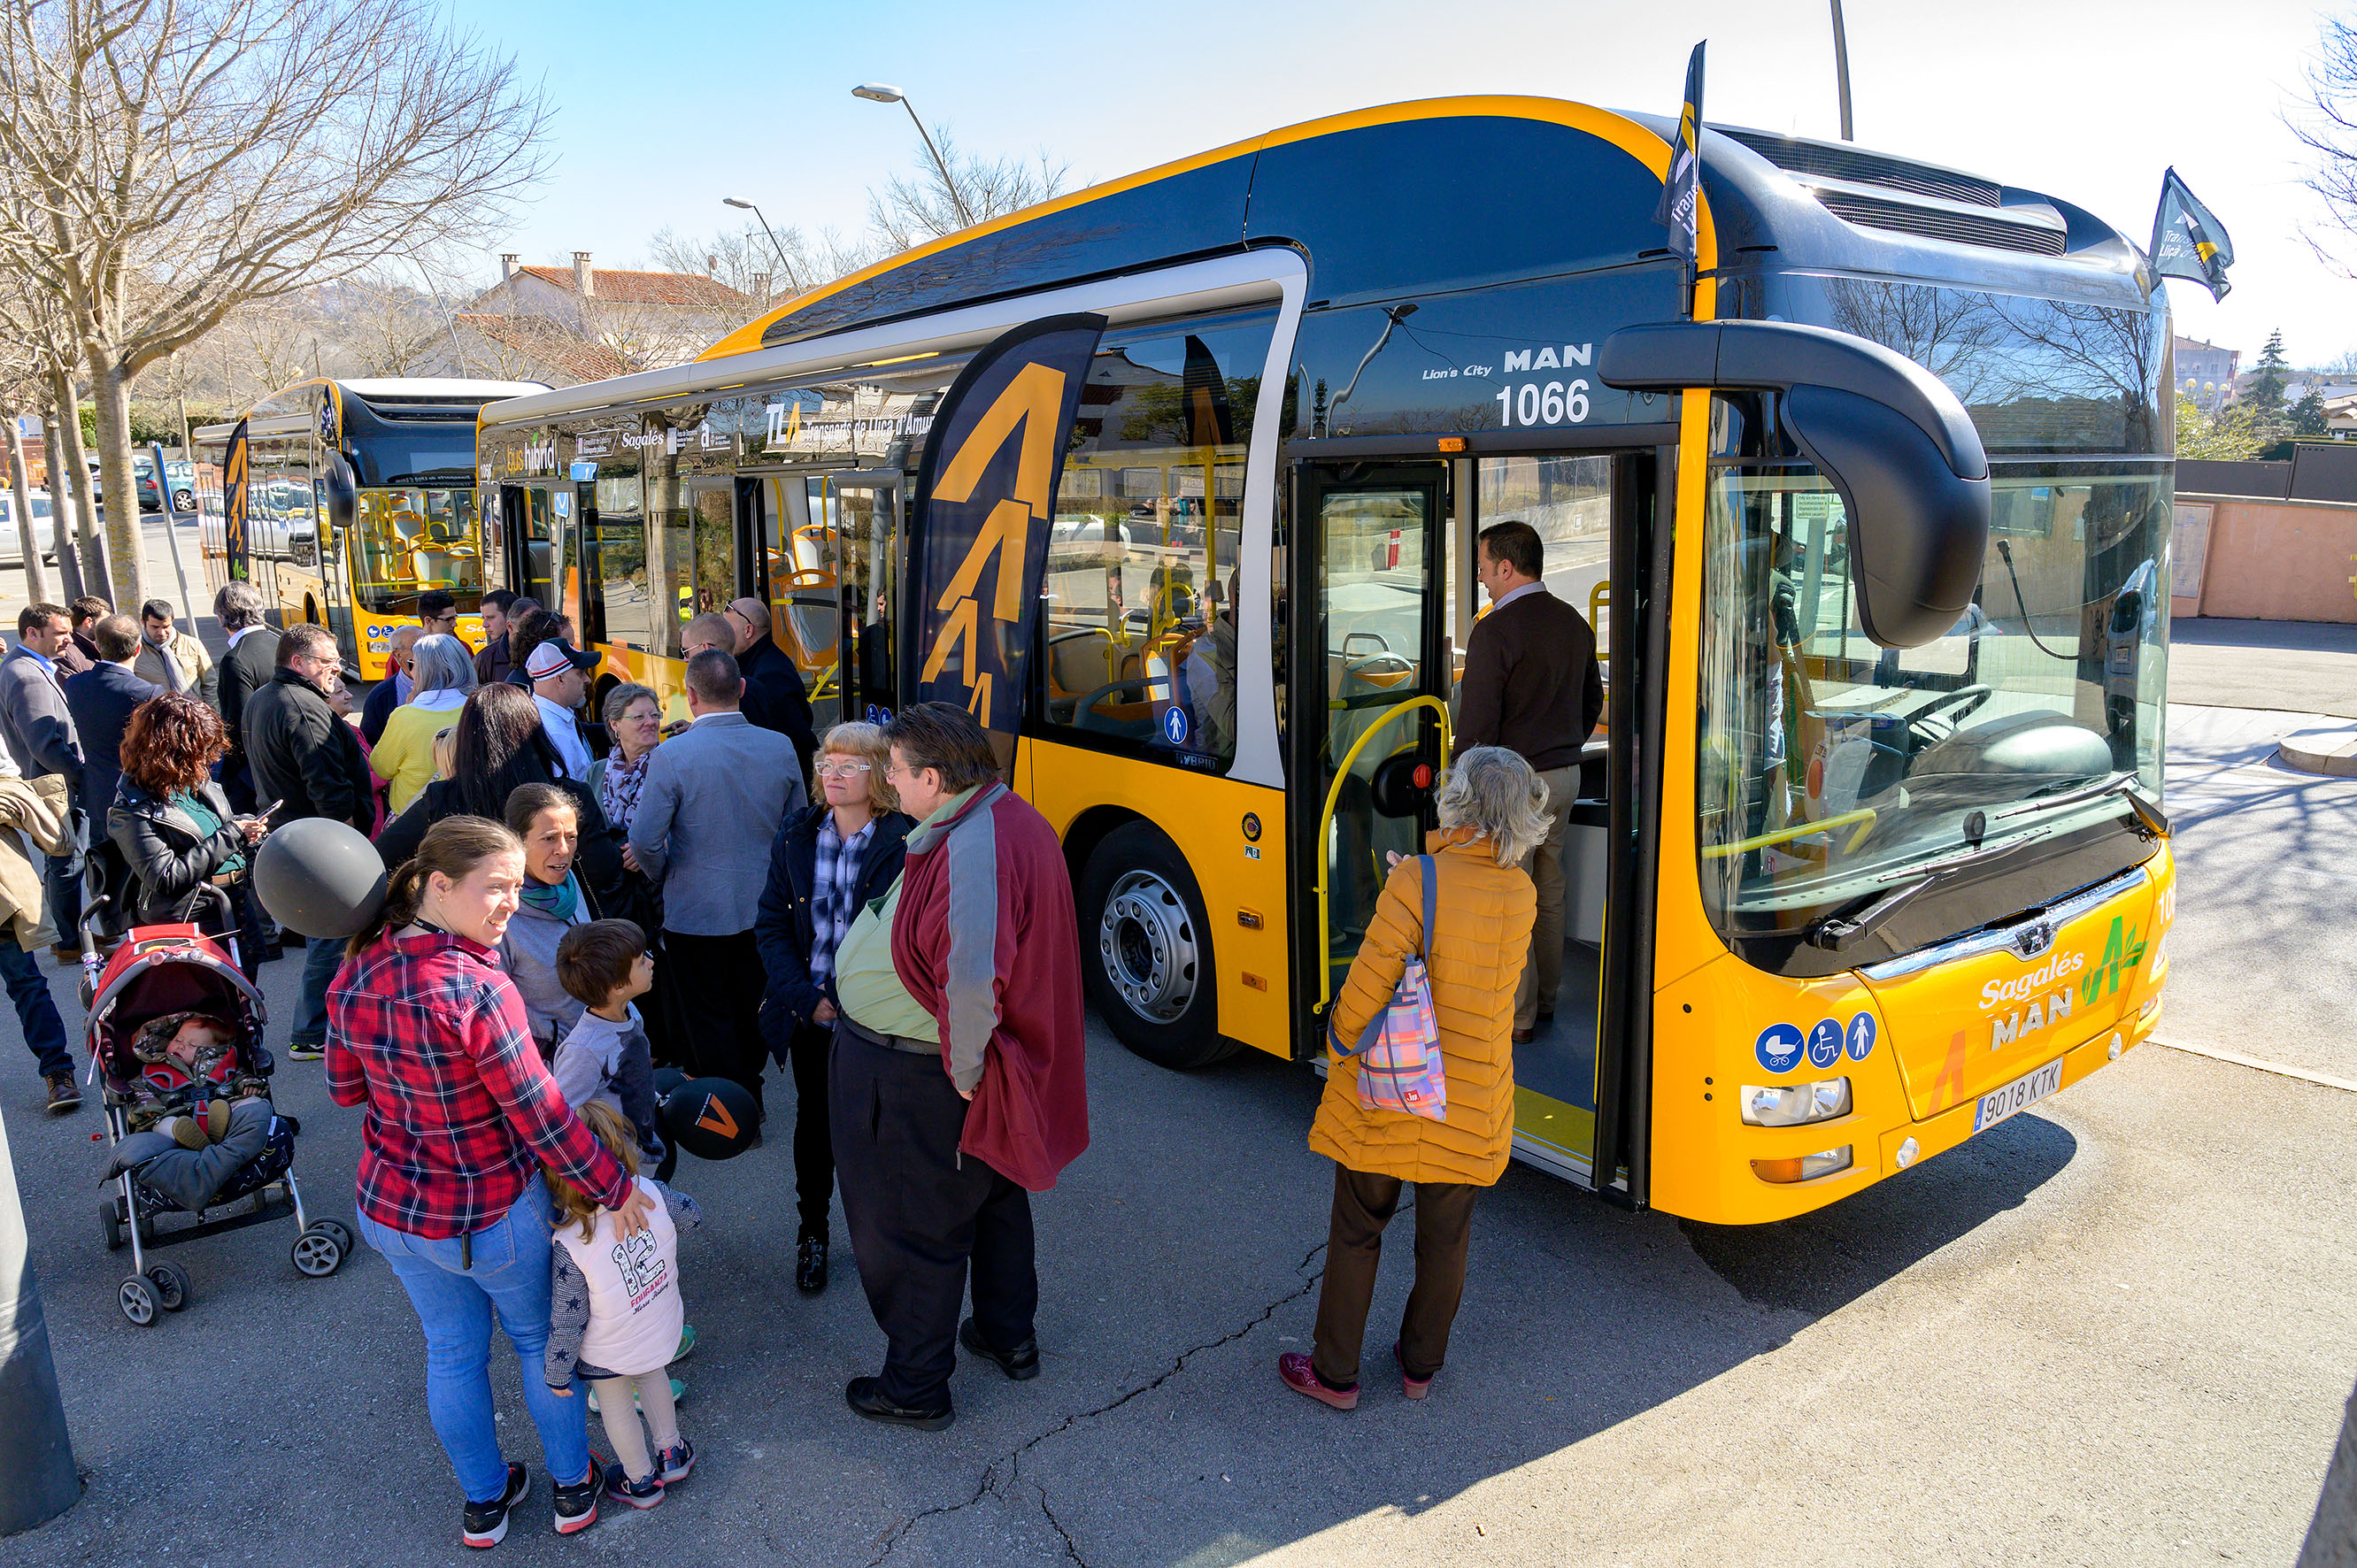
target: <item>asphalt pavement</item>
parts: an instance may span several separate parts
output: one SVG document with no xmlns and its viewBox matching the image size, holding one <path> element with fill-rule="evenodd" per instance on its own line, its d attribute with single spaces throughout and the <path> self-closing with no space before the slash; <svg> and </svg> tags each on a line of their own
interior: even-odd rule
<svg viewBox="0 0 2357 1568">
<path fill-rule="evenodd" d="M 1091 1023 L 1092 1149 L 1039 1200 L 1044 1376 L 1019 1385 L 968 1358 L 956 1376 L 957 1423 L 931 1435 L 868 1425 L 843 1408 L 842 1383 L 875 1369 L 882 1348 L 837 1225 L 837 1278 L 815 1299 L 792 1291 L 790 1140 L 678 1175 L 711 1219 L 682 1246 L 684 1290 L 700 1337 L 682 1419 L 701 1456 L 694 1476 L 651 1512 L 614 1511 L 577 1539 L 549 1532 L 544 1476 L 499 1556 L 544 1563 L 657 1554 L 673 1564 L 1396 1564 L 2290 1563 L 2299 1553 L 2357 1367 L 2357 1094 L 2151 1046 L 1961 1147 L 1803 1220 L 1739 1230 L 1624 1214 L 1519 1165 L 1478 1208 L 1469 1286 L 1448 1364 L 1427 1402 L 1405 1402 L 1382 1361 L 1407 1283 L 1405 1229 L 1376 1296 L 1361 1408 L 1340 1415 L 1282 1391 L 1274 1359 L 1309 1342 L 1331 1174 L 1302 1144 L 1318 1088 L 1306 1069 L 1254 1056 L 1180 1077 L 1133 1058 Z M 135 1330 L 113 1305 L 128 1255 L 102 1248 L 96 1112 L 46 1118 L 11 1015 L 0 1015 L 0 1092 L 86 1495 L 60 1520 L 0 1545 L 0 1565 L 452 1562 L 458 1500 L 423 1412 L 421 1336 L 391 1273 L 365 1247 L 331 1280 L 299 1278 L 285 1222 L 170 1249 L 195 1282 L 187 1311 Z M 2184 868 L 2163 1037 L 2350 1075 L 2348 972 L 2331 940 L 2351 928 L 2357 785 L 2275 770 L 2267 733 L 2323 708 L 2266 717 L 2175 713 L 2169 802 Z M 318 1210 L 350 1219 L 359 1121 L 327 1102 L 316 1064 L 281 1063 L 279 1101 L 304 1122 L 296 1171 Z M 493 1357 L 512 1455 L 539 1465 L 506 1348 Z M 300 954 L 263 972 L 283 1040 Z"/>
</svg>

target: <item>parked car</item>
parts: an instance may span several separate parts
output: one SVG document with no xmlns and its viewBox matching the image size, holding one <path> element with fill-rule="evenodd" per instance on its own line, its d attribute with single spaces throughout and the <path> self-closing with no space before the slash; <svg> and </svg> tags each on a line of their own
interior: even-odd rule
<svg viewBox="0 0 2357 1568">
<path fill-rule="evenodd" d="M 21 563 L 22 539 L 12 490 L 0 489 L 0 565 Z M 56 560 L 56 539 L 50 496 L 46 490 L 34 490 L 29 493 L 35 538 L 40 545 L 44 562 L 53 564 Z"/>
<path fill-rule="evenodd" d="M 143 456 L 135 456 L 135 480 L 142 511 L 160 511 L 164 506 L 163 491 L 156 477 L 151 460 Z M 100 459 L 93 456 L 89 459 L 94 499 L 102 509 L 105 503 Z"/>
<path fill-rule="evenodd" d="M 167 459 L 165 468 L 171 491 L 173 507 L 176 511 L 190 511 L 195 510 L 195 468 L 193 463 L 186 460 Z"/>
</svg>

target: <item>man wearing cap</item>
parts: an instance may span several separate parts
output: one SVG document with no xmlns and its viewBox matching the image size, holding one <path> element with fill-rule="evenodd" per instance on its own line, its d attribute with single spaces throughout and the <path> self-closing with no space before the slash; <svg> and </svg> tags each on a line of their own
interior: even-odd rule
<svg viewBox="0 0 2357 1568">
<path fill-rule="evenodd" d="M 749 596 L 731 601 L 724 610 L 733 639 L 733 651 L 745 682 L 742 712 L 756 725 L 787 736 L 794 746 L 804 777 L 808 779 L 816 746 L 813 719 L 805 687 L 796 665 L 771 636 L 772 618 L 769 605 Z"/>
<path fill-rule="evenodd" d="M 540 642 L 531 652 L 527 663 L 534 703 L 540 711 L 544 731 L 557 752 L 566 777 L 586 783 L 592 757 L 576 714 L 586 694 L 586 671 L 597 666 L 597 655 L 576 650 L 561 639 Z"/>
</svg>

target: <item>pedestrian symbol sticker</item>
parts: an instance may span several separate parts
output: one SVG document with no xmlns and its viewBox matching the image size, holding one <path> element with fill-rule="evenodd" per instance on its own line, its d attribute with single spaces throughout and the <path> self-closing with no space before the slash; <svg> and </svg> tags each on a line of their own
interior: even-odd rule
<svg viewBox="0 0 2357 1568">
<path fill-rule="evenodd" d="M 1832 1068 L 1840 1059 L 1844 1047 L 1846 1036 L 1840 1021 L 1827 1016 L 1817 1022 L 1807 1037 L 1806 1047 L 1808 1058 L 1813 1067 L 1822 1069 Z"/>
<path fill-rule="evenodd" d="M 1875 1020 L 1870 1013 L 1860 1012 L 1850 1020 L 1846 1036 L 1846 1052 L 1851 1060 L 1862 1062 L 1868 1058 L 1875 1043 L 1877 1031 Z"/>
<path fill-rule="evenodd" d="M 1168 741 L 1174 746 L 1185 744 L 1189 731 L 1187 716 L 1183 708 L 1173 706 L 1165 711 L 1162 726 Z"/>
<path fill-rule="evenodd" d="M 1760 1031 L 1755 1045 L 1755 1054 L 1760 1065 L 1770 1073 L 1781 1074 L 1792 1070 L 1799 1063 L 1804 1046 L 1803 1036 L 1798 1026 L 1786 1023 L 1776 1023 Z"/>
</svg>

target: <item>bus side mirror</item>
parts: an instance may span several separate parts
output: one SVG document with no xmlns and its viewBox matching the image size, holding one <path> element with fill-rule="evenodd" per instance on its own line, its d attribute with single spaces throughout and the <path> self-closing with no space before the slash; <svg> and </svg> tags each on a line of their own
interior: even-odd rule
<svg viewBox="0 0 2357 1568">
<path fill-rule="evenodd" d="M 1969 606 L 1985 561 L 1991 510 L 1988 464 L 1975 427 L 1952 392 L 1920 366 L 1879 344 L 1830 328 L 1779 322 L 1664 322 L 1621 328 L 1607 338 L 1598 354 L 1598 379 L 1624 391 L 1777 390 L 1783 431 L 1836 489 L 1844 502 L 1861 625 L 1873 642 L 1890 649 L 1921 646 L 1949 631 Z"/>
<path fill-rule="evenodd" d="M 340 452 L 326 453 L 324 467 L 324 490 L 328 521 L 333 530 L 339 532 L 352 527 L 357 518 L 357 478 L 350 463 Z"/>
</svg>

